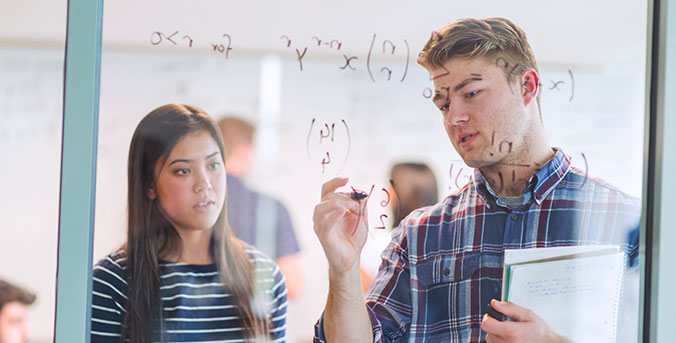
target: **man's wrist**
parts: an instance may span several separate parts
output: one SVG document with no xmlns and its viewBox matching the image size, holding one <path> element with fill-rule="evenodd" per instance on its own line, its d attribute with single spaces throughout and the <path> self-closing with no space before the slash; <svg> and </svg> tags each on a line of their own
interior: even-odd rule
<svg viewBox="0 0 676 343">
<path fill-rule="evenodd" d="M 338 268 L 329 267 L 329 282 L 331 291 L 336 295 L 340 295 L 352 298 L 356 294 L 361 294 L 361 276 L 359 259 L 357 259 L 353 265 L 346 271 Z"/>
</svg>

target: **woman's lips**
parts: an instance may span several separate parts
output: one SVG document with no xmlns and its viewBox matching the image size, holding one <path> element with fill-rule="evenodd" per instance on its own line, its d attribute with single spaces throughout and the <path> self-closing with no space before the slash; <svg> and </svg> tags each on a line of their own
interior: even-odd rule
<svg viewBox="0 0 676 343">
<path fill-rule="evenodd" d="M 207 211 L 216 203 L 212 200 L 205 200 L 194 205 L 194 208 L 198 211 Z"/>
</svg>

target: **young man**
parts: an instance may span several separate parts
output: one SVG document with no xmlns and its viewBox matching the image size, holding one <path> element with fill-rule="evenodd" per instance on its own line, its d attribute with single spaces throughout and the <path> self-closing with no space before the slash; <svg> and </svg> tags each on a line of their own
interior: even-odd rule
<svg viewBox="0 0 676 343">
<path fill-rule="evenodd" d="M 27 324 L 26 319 L 27 306 L 31 305 L 35 300 L 35 295 L 24 289 L 2 280 L 0 280 L 0 343 L 22 343 L 27 341 L 30 337 L 30 331 Z"/>
<path fill-rule="evenodd" d="M 383 256 L 382 264 L 366 298 L 366 306 L 359 290 L 359 257 L 368 233 L 365 218 L 359 218 L 359 202 L 335 190 L 347 184 L 347 179 L 336 178 L 322 185 L 322 201 L 314 208 L 314 227 L 328 259 L 330 286 L 325 312 L 315 327 L 316 342 L 566 342 L 566 338 L 554 333 L 537 314 L 511 303 L 498 302 L 501 290 L 503 253 L 505 249 L 594 244 L 617 244 L 633 257 L 637 252 L 637 241 L 627 242 L 628 233 L 638 225 L 640 203 L 599 180 L 588 179 L 584 173 L 571 167 L 569 158 L 558 148 L 549 146 L 542 122 L 539 103 L 540 78 L 536 61 L 523 31 L 507 19 L 492 18 L 483 20 L 461 19 L 444 26 L 431 37 L 419 55 L 418 61 L 432 76 L 435 90 L 433 101 L 441 113 L 444 126 L 451 142 L 466 164 L 476 169 L 472 181 L 458 193 L 427 209 L 415 211 L 401 222 Z M 510 317 L 512 321 L 500 322 L 484 314 L 489 303 L 497 310 Z"/>
</svg>

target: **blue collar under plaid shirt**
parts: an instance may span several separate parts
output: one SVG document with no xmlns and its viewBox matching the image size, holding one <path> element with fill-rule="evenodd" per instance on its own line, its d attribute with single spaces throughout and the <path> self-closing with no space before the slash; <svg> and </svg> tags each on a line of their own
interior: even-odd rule
<svg viewBox="0 0 676 343">
<path fill-rule="evenodd" d="M 370 287 L 366 303 L 373 329 L 375 342 L 484 342 L 486 333 L 479 328 L 486 307 L 491 299 L 500 299 L 502 277 L 503 253 L 504 249 L 600 244 L 616 244 L 625 249 L 633 264 L 637 256 L 638 244 L 635 233 L 638 228 L 640 216 L 640 201 L 597 179 L 587 178 L 586 173 L 571 166 L 570 160 L 561 149 L 554 148 L 555 156 L 534 174 L 524 191 L 524 204 L 513 209 L 501 205 L 479 171 L 475 171 L 473 180 L 455 195 L 449 196 L 436 205 L 413 211 L 393 233 L 393 239 L 382 255 L 383 259 L 377 275 Z M 321 317 L 315 326 L 315 342 L 325 342 Z"/>
</svg>

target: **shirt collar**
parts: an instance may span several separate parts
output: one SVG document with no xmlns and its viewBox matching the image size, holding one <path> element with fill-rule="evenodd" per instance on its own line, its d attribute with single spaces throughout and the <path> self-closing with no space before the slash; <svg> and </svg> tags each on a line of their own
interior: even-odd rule
<svg viewBox="0 0 676 343">
<path fill-rule="evenodd" d="M 549 161 L 539 169 L 535 171 L 523 193 L 526 199 L 532 198 L 539 206 L 546 197 L 563 179 L 569 171 L 571 166 L 569 157 L 564 154 L 561 148 L 555 147 L 553 149 L 555 153 Z M 478 168 L 475 168 L 473 179 L 478 193 L 485 198 L 491 198 L 495 203 L 497 196 L 489 186 Z"/>
</svg>

